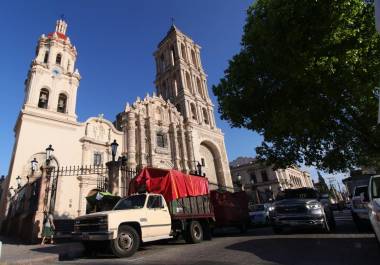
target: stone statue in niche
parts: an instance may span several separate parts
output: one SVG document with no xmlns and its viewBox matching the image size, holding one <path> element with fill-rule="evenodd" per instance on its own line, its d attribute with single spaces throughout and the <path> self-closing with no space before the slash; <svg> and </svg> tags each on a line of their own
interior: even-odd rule
<svg viewBox="0 0 380 265">
<path fill-rule="evenodd" d="M 103 125 L 101 124 L 103 123 L 98 123 L 93 125 L 93 137 L 97 140 L 103 140 L 105 136 L 105 129 Z"/>
</svg>

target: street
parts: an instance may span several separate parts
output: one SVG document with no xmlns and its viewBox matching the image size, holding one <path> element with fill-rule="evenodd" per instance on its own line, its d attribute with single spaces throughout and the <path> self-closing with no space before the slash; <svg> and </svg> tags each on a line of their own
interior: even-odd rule
<svg viewBox="0 0 380 265">
<path fill-rule="evenodd" d="M 258 265 L 269 264 L 294 265 L 324 265 L 328 264 L 361 265 L 380 264 L 380 249 L 376 242 L 373 233 L 358 233 L 352 221 L 349 210 L 341 211 L 335 212 L 337 227 L 333 233 L 329 234 L 317 233 L 310 231 L 299 231 L 278 235 L 274 235 L 270 227 L 257 228 L 251 229 L 247 234 L 242 235 L 232 229 L 221 231 L 210 241 L 205 241 L 199 244 L 187 245 L 181 240 L 176 241 L 145 244 L 132 258 L 119 259 L 105 255 L 94 258 L 83 257 L 77 260 L 57 262 L 57 264 L 156 264 L 196 265 L 205 264 L 213 265 L 236 264 Z"/>
</svg>

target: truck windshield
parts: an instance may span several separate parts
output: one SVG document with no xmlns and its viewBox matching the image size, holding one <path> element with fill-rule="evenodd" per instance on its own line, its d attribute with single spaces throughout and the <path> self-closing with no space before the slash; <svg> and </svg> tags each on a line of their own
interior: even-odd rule
<svg viewBox="0 0 380 265">
<path fill-rule="evenodd" d="M 140 194 L 142 195 L 136 195 L 132 196 L 122 199 L 117 203 L 113 209 L 114 210 L 120 210 L 135 209 L 139 209 L 144 207 L 146 196 L 145 194 Z"/>
</svg>

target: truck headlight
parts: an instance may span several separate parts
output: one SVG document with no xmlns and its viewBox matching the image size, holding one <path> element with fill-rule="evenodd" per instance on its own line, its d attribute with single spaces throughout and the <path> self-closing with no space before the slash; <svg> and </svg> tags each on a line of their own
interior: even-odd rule
<svg viewBox="0 0 380 265">
<path fill-rule="evenodd" d="M 270 206 L 268 209 L 270 212 L 275 210 L 275 207 L 274 206 Z"/>
<path fill-rule="evenodd" d="M 309 203 L 311 204 L 306 204 L 307 209 L 312 210 L 314 210 L 321 209 L 321 205 L 317 203 Z"/>
</svg>

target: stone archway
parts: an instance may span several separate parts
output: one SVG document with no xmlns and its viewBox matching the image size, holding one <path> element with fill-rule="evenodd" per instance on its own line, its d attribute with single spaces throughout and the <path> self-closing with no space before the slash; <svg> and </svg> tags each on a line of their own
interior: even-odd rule
<svg viewBox="0 0 380 265">
<path fill-rule="evenodd" d="M 203 141 L 200 145 L 200 154 L 201 160 L 204 164 L 203 170 L 206 174 L 206 176 L 211 184 L 211 188 L 216 188 L 217 186 L 222 187 L 226 186 L 223 172 L 223 168 L 221 160 L 221 156 L 219 151 L 217 147 L 211 142 L 207 141 Z"/>
</svg>

